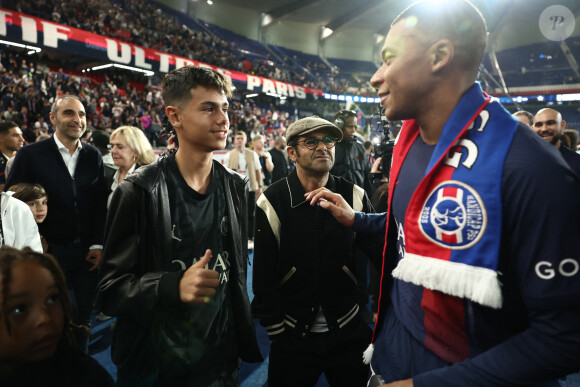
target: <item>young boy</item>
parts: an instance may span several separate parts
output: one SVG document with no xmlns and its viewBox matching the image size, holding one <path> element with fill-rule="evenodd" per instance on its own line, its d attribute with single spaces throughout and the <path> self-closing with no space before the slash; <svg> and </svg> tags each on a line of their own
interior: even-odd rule
<svg viewBox="0 0 580 387">
<path fill-rule="evenodd" d="M 227 98 L 231 96 L 231 81 L 213 70 L 188 66 L 173 71 L 164 78 L 162 89 L 167 117 L 176 131 L 180 146 L 177 152 L 137 171 L 120 184 L 111 201 L 105 232 L 104 261 L 101 268 L 99 289 L 103 312 L 118 318 L 112 348 L 112 358 L 118 368 L 118 385 L 197 385 L 212 386 L 237 385 L 239 358 L 249 362 L 261 361 L 249 308 L 246 285 L 247 237 L 243 225 L 247 222 L 245 180 L 212 159 L 213 151 L 224 148 L 229 127 Z"/>
<path fill-rule="evenodd" d="M 37 224 L 41 224 L 46 218 L 48 210 L 47 201 L 48 203 L 48 197 L 44 188 L 44 187 L 39 184 L 19 183 L 10 187 L 9 190 L 14 192 L 13 197 L 24 202 L 29 206 L 32 213 Z M 45 238 L 41 235 L 40 236 L 43 252 L 47 252 L 48 245 Z"/>
</svg>

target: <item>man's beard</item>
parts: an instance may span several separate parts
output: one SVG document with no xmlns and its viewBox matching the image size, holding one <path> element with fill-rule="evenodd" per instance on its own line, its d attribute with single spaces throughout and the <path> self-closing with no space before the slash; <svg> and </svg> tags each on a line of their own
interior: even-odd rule
<svg viewBox="0 0 580 387">
<path fill-rule="evenodd" d="M 547 131 L 542 131 L 538 132 L 538 135 L 543 138 L 545 137 L 541 134 L 547 133 L 552 135 L 552 139 L 548 142 L 550 142 L 550 144 L 555 145 L 559 142 L 562 136 L 562 134 L 555 131 L 549 130 L 545 130 Z"/>
</svg>

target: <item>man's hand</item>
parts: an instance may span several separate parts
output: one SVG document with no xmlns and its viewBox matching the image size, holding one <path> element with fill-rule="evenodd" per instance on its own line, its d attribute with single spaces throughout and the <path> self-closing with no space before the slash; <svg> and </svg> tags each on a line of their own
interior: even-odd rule
<svg viewBox="0 0 580 387">
<path fill-rule="evenodd" d="M 305 194 L 306 200 L 310 200 L 310 204 L 313 205 L 317 204 L 324 209 L 328 210 L 335 218 L 340 223 L 348 227 L 353 227 L 355 212 L 340 194 L 334 193 L 325 188 L 320 188 Z"/>
<path fill-rule="evenodd" d="M 382 157 L 378 157 L 374 162 L 371 168 L 371 173 L 381 173 L 381 171 L 379 170 L 382 159 Z"/>
<path fill-rule="evenodd" d="M 102 249 L 90 249 L 85 259 L 89 262 L 93 264 L 93 266 L 88 270 L 91 271 L 97 269 L 100 264 L 102 257 Z"/>
<path fill-rule="evenodd" d="M 194 304 L 209 303 L 210 297 L 216 293 L 215 288 L 219 285 L 218 272 L 213 270 L 205 269 L 211 258 L 211 250 L 207 249 L 203 257 L 186 271 L 180 281 L 179 286 L 180 298 L 182 302 L 187 303 Z"/>
</svg>

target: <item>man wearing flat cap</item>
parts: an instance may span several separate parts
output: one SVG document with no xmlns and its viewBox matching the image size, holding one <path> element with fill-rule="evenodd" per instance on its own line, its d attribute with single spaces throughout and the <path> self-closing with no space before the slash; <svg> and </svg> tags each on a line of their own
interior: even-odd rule
<svg viewBox="0 0 580 387">
<path fill-rule="evenodd" d="M 321 187 L 340 194 L 355 208 L 373 211 L 365 191 L 347 180 L 329 173 L 334 163 L 334 146 L 342 137 L 342 131 L 332 123 L 317 116 L 312 116 L 296 121 L 286 130 L 289 159 L 296 163 L 296 168 L 286 177 L 272 184 L 257 201 L 255 228 L 253 287 L 255 295 L 252 305 L 253 312 L 267 330 L 271 343 L 268 381 L 270 386 L 314 386 L 323 371 L 330 385 L 366 386 L 368 367 L 362 364 L 361 357 L 371 332 L 360 316 L 357 300 L 356 276 L 353 249 L 355 244 L 368 251 L 369 256 L 381 256 L 373 250 L 381 246 L 360 235 L 356 237 L 352 230 L 339 224 L 328 212 L 305 201 L 305 193 Z"/>
</svg>

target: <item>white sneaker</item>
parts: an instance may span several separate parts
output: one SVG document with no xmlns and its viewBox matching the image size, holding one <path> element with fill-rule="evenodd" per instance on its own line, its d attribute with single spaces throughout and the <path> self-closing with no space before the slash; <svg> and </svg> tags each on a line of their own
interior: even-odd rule
<svg viewBox="0 0 580 387">
<path fill-rule="evenodd" d="M 108 320 L 112 318 L 111 316 L 107 316 L 101 312 L 97 315 L 96 320 L 96 321 L 101 322 L 107 321 Z"/>
</svg>

